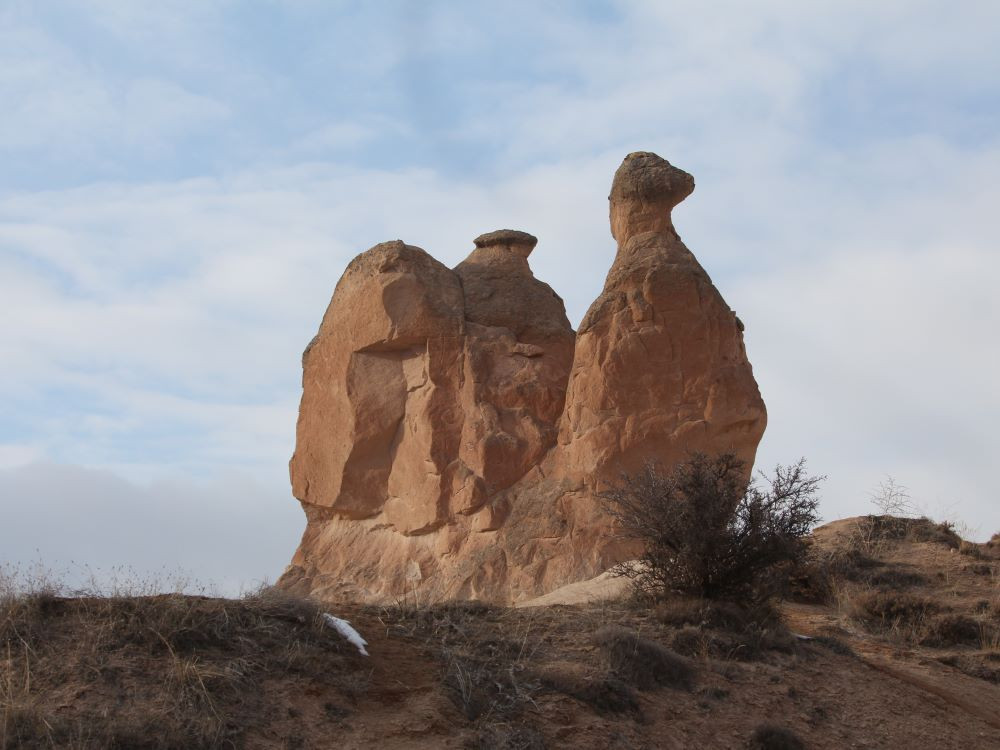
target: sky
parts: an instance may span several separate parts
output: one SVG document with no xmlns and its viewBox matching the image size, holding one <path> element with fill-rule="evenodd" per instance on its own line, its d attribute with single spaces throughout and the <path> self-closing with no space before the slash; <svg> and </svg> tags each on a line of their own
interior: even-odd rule
<svg viewBox="0 0 1000 750">
<path fill-rule="evenodd" d="M 826 475 L 820 513 L 827 520 L 874 511 L 870 496 L 888 476 L 906 488 L 919 510 L 980 540 L 1000 530 L 1000 505 L 993 463 L 1000 451 L 999 333 L 1000 258 L 1000 5 L 992 1 L 680 2 L 337 2 L 333 0 L 166 0 L 154 4 L 121 0 L 0 0 L 0 289 L 6 309 L 0 327 L 0 565 L 40 563 L 72 576 L 126 565 L 142 576 L 181 569 L 226 593 L 280 576 L 305 525 L 287 480 L 300 388 L 300 358 L 349 259 L 380 241 L 403 238 L 452 266 L 470 253 L 474 236 L 505 226 L 538 235 L 532 268 L 563 297 L 574 325 L 599 292 L 616 249 L 607 225 L 607 196 L 614 169 L 630 151 L 652 150 L 696 176 L 697 189 L 673 214 L 679 232 L 745 325 L 747 350 L 770 415 L 757 466 L 765 469 L 806 457 L 811 472 Z"/>
</svg>

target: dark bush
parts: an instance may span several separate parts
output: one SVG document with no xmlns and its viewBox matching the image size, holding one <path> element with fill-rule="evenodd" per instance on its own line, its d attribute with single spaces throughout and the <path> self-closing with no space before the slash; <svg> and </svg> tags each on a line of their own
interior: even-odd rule
<svg viewBox="0 0 1000 750">
<path fill-rule="evenodd" d="M 816 495 L 821 478 L 806 476 L 804 459 L 789 467 L 777 467 L 774 478 L 764 477 L 769 486 L 763 491 L 747 480 L 747 465 L 731 453 L 712 458 L 698 452 L 667 475 L 652 463 L 638 473 L 624 476 L 621 485 L 601 495 L 608 513 L 617 520 L 625 537 L 641 542 L 644 549 L 638 562 L 621 565 L 618 572 L 631 578 L 640 593 L 659 597 L 675 592 L 744 602 L 763 601 L 782 587 L 805 558 L 808 547 L 805 537 L 818 520 Z"/>
<path fill-rule="evenodd" d="M 729 631 L 741 631 L 754 622 L 775 620 L 778 614 L 771 608 L 765 605 L 749 608 L 743 607 L 732 602 L 692 598 L 671 597 L 658 603 L 654 610 L 654 614 L 659 621 L 666 625 L 673 626 L 695 625 Z"/>
<path fill-rule="evenodd" d="M 872 591 L 859 595 L 854 601 L 854 617 L 868 626 L 870 630 L 887 632 L 907 642 L 917 642 L 923 638 L 931 617 L 935 616 L 941 611 L 941 607 L 929 598 L 906 593 L 887 591 Z"/>
<path fill-rule="evenodd" d="M 901 567 L 893 566 L 873 571 L 863 578 L 871 585 L 882 589 L 897 590 L 927 584 L 927 578 L 917 571 L 905 569 Z"/>
<path fill-rule="evenodd" d="M 976 645 L 980 642 L 982 634 L 980 623 L 968 616 L 957 614 L 947 614 L 931 619 L 925 624 L 924 633 L 920 640 L 921 645 L 943 648 L 958 645 Z"/>
<path fill-rule="evenodd" d="M 747 746 L 749 750 L 805 750 L 805 745 L 801 739 L 790 730 L 779 726 L 765 724 L 758 727 L 754 732 L 749 741 Z"/>
<path fill-rule="evenodd" d="M 688 660 L 660 644 L 641 637 L 635 633 L 620 627 L 608 626 L 597 632 L 596 640 L 606 653 L 611 670 L 624 681 L 642 690 L 663 686 L 679 689 L 692 690 L 694 670 Z"/>
<path fill-rule="evenodd" d="M 926 617 L 939 611 L 938 605 L 929 598 L 902 593 L 879 591 L 874 591 L 860 595 L 855 602 L 859 613 L 866 618 L 887 625 L 904 622 L 909 623 L 921 620 Z"/>
<path fill-rule="evenodd" d="M 671 648 L 676 652 L 685 656 L 696 657 L 707 653 L 711 644 L 711 638 L 699 626 L 686 625 L 673 635 L 671 642 Z"/>
</svg>

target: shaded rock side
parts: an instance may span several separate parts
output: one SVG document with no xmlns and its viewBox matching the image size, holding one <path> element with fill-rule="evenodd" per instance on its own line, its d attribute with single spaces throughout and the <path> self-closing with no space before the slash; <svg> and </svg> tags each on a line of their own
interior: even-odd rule
<svg viewBox="0 0 1000 750">
<path fill-rule="evenodd" d="M 532 275 L 527 259 L 537 240 L 524 232 L 501 230 L 478 237 L 468 258 L 451 271 L 420 250 L 397 241 L 377 246 L 354 259 L 338 284 L 319 333 L 304 355 L 303 395 L 291 471 L 293 491 L 307 513 L 307 530 L 280 584 L 306 594 L 392 601 L 411 593 L 429 599 L 472 598 L 515 603 L 600 574 L 638 550 L 618 539 L 597 498 L 604 487 L 648 459 L 670 466 L 691 451 L 735 452 L 751 464 L 767 418 L 743 345 L 742 326 L 672 226 L 671 210 L 695 188 L 693 178 L 652 153 L 628 155 L 614 177 L 610 199 L 611 228 L 619 248 L 602 290 L 574 335 L 559 296 Z"/>
</svg>

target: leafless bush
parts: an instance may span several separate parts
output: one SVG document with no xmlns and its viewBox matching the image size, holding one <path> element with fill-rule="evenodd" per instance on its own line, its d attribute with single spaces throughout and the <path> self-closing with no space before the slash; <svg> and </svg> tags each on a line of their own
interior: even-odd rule
<svg viewBox="0 0 1000 750">
<path fill-rule="evenodd" d="M 790 567 L 804 559 L 807 549 L 805 537 L 818 518 L 817 490 L 822 477 L 806 476 L 804 459 L 789 467 L 777 467 L 773 479 L 762 475 L 768 486 L 763 492 L 746 479 L 747 465 L 731 453 L 712 458 L 696 453 L 667 475 L 656 464 L 649 464 L 638 473 L 624 476 L 620 485 L 602 494 L 607 512 L 617 520 L 625 537 L 642 542 L 644 549 L 640 561 L 619 566 L 618 572 L 632 579 L 638 591 L 658 598 L 676 592 L 711 598 L 748 602 L 765 600 L 787 581 Z"/>
<path fill-rule="evenodd" d="M 876 506 L 882 516 L 904 517 L 916 515 L 916 507 L 913 503 L 907 487 L 900 484 L 891 476 L 887 476 L 869 495 L 872 504 Z"/>
</svg>

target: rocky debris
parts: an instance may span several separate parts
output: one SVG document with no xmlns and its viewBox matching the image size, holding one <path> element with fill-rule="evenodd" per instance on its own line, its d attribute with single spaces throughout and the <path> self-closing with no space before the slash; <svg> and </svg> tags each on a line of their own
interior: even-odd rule
<svg viewBox="0 0 1000 750">
<path fill-rule="evenodd" d="M 290 464 L 293 492 L 307 513 L 307 529 L 281 585 L 320 596 L 346 595 L 365 600 L 391 600 L 415 591 L 429 597 L 464 597 L 514 603 L 599 574 L 634 552 L 618 541 L 596 495 L 622 472 L 653 458 L 669 465 L 691 451 L 734 452 L 751 464 L 767 418 L 743 345 L 741 324 L 672 226 L 671 209 L 694 190 L 693 177 L 651 153 L 628 155 L 614 177 L 610 199 L 611 228 L 619 247 L 603 290 L 574 335 L 560 297 L 532 274 L 528 259 L 538 240 L 524 231 L 500 230 L 479 236 L 469 257 L 451 271 L 422 250 L 399 241 L 380 244 L 352 260 L 338 284 L 319 331 L 303 357 L 303 389 L 295 453 Z"/>
</svg>

